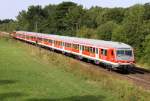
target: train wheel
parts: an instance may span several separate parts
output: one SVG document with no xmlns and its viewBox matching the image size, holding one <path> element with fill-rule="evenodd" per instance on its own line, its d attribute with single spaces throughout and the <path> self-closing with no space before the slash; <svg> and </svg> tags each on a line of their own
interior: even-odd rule
<svg viewBox="0 0 150 101">
<path fill-rule="evenodd" d="M 84 58 L 81 56 L 77 56 L 77 59 L 82 60 Z"/>
<path fill-rule="evenodd" d="M 106 68 L 109 70 L 107 71 L 112 71 L 112 65 L 108 65 L 107 63 Z"/>
<path fill-rule="evenodd" d="M 90 64 L 91 60 L 87 58 L 86 61 L 88 64 L 89 62 Z"/>
<path fill-rule="evenodd" d="M 97 65 L 101 63 L 97 60 L 94 60 L 94 63 Z"/>
<path fill-rule="evenodd" d="M 62 53 L 63 54 L 65 55 L 65 52 L 63 50 Z"/>
<path fill-rule="evenodd" d="M 131 72 L 130 67 L 126 67 L 126 66 L 122 68 L 122 72 L 125 74 L 127 74 Z"/>
</svg>

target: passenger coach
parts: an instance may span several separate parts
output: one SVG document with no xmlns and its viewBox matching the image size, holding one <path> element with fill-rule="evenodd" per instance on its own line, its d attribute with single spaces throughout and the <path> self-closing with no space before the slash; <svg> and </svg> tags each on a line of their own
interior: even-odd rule
<svg viewBox="0 0 150 101">
<path fill-rule="evenodd" d="M 31 32 L 20 31 L 16 31 L 11 34 L 14 38 L 22 40 L 44 46 L 64 52 L 72 54 L 77 55 L 80 59 L 85 58 L 92 60 L 94 60 L 96 64 L 101 63 L 102 63 L 112 68 L 126 68 L 134 66 L 135 61 L 134 59 L 133 48 L 130 46 L 126 44 L 119 42 L 107 41 L 92 39 L 81 38 L 64 36 L 54 35 L 50 34 L 46 34 Z"/>
</svg>

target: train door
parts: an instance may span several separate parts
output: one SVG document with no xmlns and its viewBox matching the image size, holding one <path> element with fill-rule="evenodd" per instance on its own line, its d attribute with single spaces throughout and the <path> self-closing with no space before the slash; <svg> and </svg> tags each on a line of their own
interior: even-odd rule
<svg viewBox="0 0 150 101">
<path fill-rule="evenodd" d="M 99 58 L 99 49 L 97 47 L 95 51 L 96 55 L 96 58 Z"/>
<path fill-rule="evenodd" d="M 101 54 L 100 52 L 100 58 L 103 60 L 107 60 L 108 56 L 108 54 L 107 56 L 108 52 L 107 49 L 102 49 L 100 50 Z"/>
<path fill-rule="evenodd" d="M 111 49 L 109 51 L 109 60 L 113 62 L 115 57 L 114 56 L 114 51 L 115 50 Z"/>
<path fill-rule="evenodd" d="M 79 45 L 79 53 L 82 54 L 82 45 Z"/>
</svg>

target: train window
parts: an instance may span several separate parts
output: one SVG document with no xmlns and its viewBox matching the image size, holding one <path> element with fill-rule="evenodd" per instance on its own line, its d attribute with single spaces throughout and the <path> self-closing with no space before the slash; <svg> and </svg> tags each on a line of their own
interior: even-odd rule
<svg viewBox="0 0 150 101">
<path fill-rule="evenodd" d="M 87 51 L 90 52 L 90 47 L 87 47 Z"/>
<path fill-rule="evenodd" d="M 103 54 L 103 49 L 101 49 L 101 54 Z"/>
<path fill-rule="evenodd" d="M 96 48 L 96 54 L 98 54 L 98 48 Z"/>
<path fill-rule="evenodd" d="M 61 46 L 63 46 L 63 42 L 61 42 Z"/>
<path fill-rule="evenodd" d="M 42 41 L 42 38 L 38 38 L 39 41 Z"/>
<path fill-rule="evenodd" d="M 105 49 L 101 49 L 101 54 L 107 56 L 107 50 Z"/>
<path fill-rule="evenodd" d="M 75 49 L 79 50 L 77 49 L 79 49 L 79 45 L 77 43 L 75 46 Z"/>
<path fill-rule="evenodd" d="M 72 46 L 75 50 L 76 48 L 76 44 L 72 44 Z"/>
<path fill-rule="evenodd" d="M 132 56 L 132 50 L 117 50 L 117 55 L 123 55 Z"/>
<path fill-rule="evenodd" d="M 66 48 L 67 47 L 71 47 L 71 44 L 69 43 L 65 43 Z"/>
<path fill-rule="evenodd" d="M 63 44 L 64 43 L 60 42 L 60 46 L 63 46 Z"/>
<path fill-rule="evenodd" d="M 85 51 L 88 51 L 88 47 L 86 45 L 85 47 Z"/>
<path fill-rule="evenodd" d="M 89 49 L 90 53 L 95 53 L 95 48 L 91 47 Z"/>
<path fill-rule="evenodd" d="M 87 51 L 87 47 L 85 45 L 84 47 L 84 51 Z"/>
<path fill-rule="evenodd" d="M 105 48 L 104 53 L 104 55 L 107 56 L 107 50 Z"/>
<path fill-rule="evenodd" d="M 69 47 L 68 43 L 66 43 L 66 47 Z"/>
<path fill-rule="evenodd" d="M 79 49 L 79 43 L 77 46 L 77 49 Z"/>
<path fill-rule="evenodd" d="M 76 46 L 73 48 L 78 49 L 78 45 L 74 45 Z"/>
<path fill-rule="evenodd" d="M 111 52 L 112 57 L 114 54 L 113 49 Z"/>
<path fill-rule="evenodd" d="M 125 55 L 130 56 L 132 56 L 132 51 L 130 50 L 125 50 Z"/>
<path fill-rule="evenodd" d="M 57 41 L 57 45 L 60 46 L 61 44 L 61 42 L 59 41 Z"/>
<path fill-rule="evenodd" d="M 67 43 L 65 43 L 65 47 L 67 47 Z"/>
<path fill-rule="evenodd" d="M 95 48 L 93 48 L 93 53 L 95 53 Z"/>
<path fill-rule="evenodd" d="M 52 40 L 49 40 L 49 43 L 52 43 Z"/>
<path fill-rule="evenodd" d="M 91 54 L 92 52 L 93 54 L 93 48 L 91 46 L 89 50 Z"/>
<path fill-rule="evenodd" d="M 87 47 L 85 45 L 85 51 L 87 51 Z"/>
<path fill-rule="evenodd" d="M 56 45 L 59 45 L 61 43 L 58 41 L 56 41 Z"/>
<path fill-rule="evenodd" d="M 48 39 L 44 39 L 45 42 L 48 42 Z"/>
<path fill-rule="evenodd" d="M 68 43 L 68 47 L 71 47 L 71 43 Z"/>
<path fill-rule="evenodd" d="M 84 51 L 84 46 L 82 46 L 82 51 Z"/>
<path fill-rule="evenodd" d="M 63 46 L 65 46 L 65 42 L 63 42 Z"/>
<path fill-rule="evenodd" d="M 79 48 L 80 46 L 80 50 L 82 50 L 82 46 L 80 44 Z"/>
<path fill-rule="evenodd" d="M 61 43 L 64 45 L 62 46 L 65 46 L 65 42 Z"/>
</svg>

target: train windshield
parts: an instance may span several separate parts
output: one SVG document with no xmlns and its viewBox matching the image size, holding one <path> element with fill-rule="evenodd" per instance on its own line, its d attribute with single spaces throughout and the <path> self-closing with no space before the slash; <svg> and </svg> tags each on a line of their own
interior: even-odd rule
<svg viewBox="0 0 150 101">
<path fill-rule="evenodd" d="M 131 60 L 131 59 L 133 55 L 132 54 L 132 50 L 117 50 L 117 60 Z"/>
</svg>

